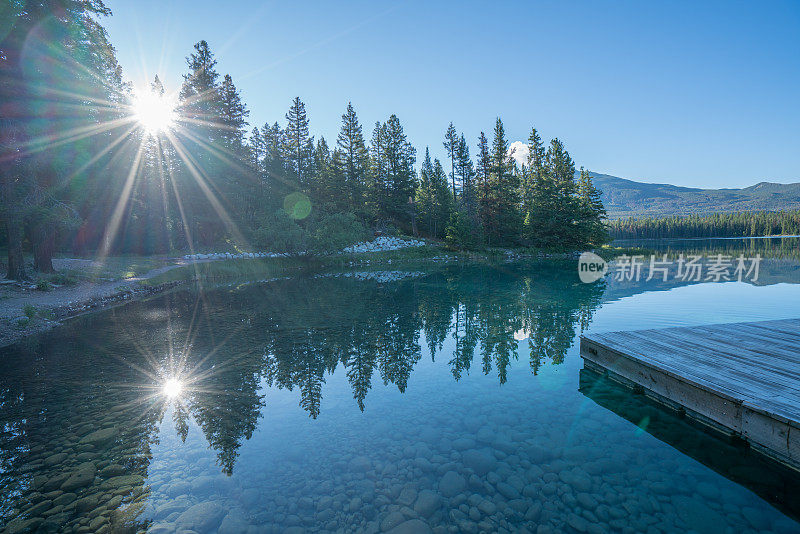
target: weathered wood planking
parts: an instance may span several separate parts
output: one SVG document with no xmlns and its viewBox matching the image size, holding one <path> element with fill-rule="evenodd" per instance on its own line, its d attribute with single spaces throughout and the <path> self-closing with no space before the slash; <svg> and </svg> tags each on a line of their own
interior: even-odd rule
<svg viewBox="0 0 800 534">
<path fill-rule="evenodd" d="M 800 318 L 759 322 L 723 324 L 606 333 L 581 336 L 580 352 L 585 364 L 625 383 L 642 386 L 647 394 L 667 403 L 680 405 L 693 417 L 738 435 L 763 452 L 795 468 L 800 470 Z"/>
</svg>

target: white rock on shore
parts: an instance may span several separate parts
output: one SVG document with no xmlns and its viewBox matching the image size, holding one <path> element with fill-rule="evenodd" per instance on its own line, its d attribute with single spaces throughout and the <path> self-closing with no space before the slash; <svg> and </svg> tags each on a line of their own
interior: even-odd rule
<svg viewBox="0 0 800 534">
<path fill-rule="evenodd" d="M 345 248 L 340 252 L 346 254 L 390 251 L 406 248 L 426 246 L 425 242 L 421 240 L 382 236 L 370 242 L 362 242 Z M 183 259 L 190 260 L 211 260 L 228 259 L 288 257 L 289 253 L 259 252 L 227 253 L 205 253 L 187 254 L 183 256 Z"/>
</svg>

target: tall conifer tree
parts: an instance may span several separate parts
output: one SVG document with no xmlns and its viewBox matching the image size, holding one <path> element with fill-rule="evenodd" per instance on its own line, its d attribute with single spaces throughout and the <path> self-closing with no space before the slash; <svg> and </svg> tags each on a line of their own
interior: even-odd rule
<svg viewBox="0 0 800 534">
<path fill-rule="evenodd" d="M 282 138 L 283 157 L 294 179 L 297 188 L 306 191 L 310 190 L 311 168 L 313 153 L 313 138 L 309 134 L 309 123 L 304 104 L 299 97 L 295 97 L 289 110 L 286 115 L 287 124 Z"/>
<path fill-rule="evenodd" d="M 366 148 L 360 124 L 352 104 L 348 103 L 347 109 L 342 116 L 342 125 L 337 140 L 337 154 L 336 163 L 344 177 L 344 181 L 348 197 L 349 209 L 355 211 L 361 208 L 366 187 L 367 175 L 369 163 L 368 152 Z"/>
<path fill-rule="evenodd" d="M 451 178 L 453 199 L 455 203 L 457 198 L 455 174 L 456 154 L 459 139 L 455 128 L 452 122 L 451 122 L 448 127 L 445 134 L 445 140 L 443 144 L 451 163 Z"/>
</svg>

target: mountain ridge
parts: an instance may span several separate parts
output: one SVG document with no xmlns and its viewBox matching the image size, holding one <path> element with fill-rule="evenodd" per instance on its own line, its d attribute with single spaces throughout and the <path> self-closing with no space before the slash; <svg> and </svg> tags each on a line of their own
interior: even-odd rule
<svg viewBox="0 0 800 534">
<path fill-rule="evenodd" d="M 593 183 L 602 193 L 601 198 L 611 219 L 630 217 L 661 217 L 665 216 L 747 211 L 777 211 L 789 209 L 800 209 L 800 182 L 785 184 L 763 181 L 744 188 L 730 188 L 712 189 L 696 188 L 666 184 L 656 184 L 641 182 L 595 172 L 591 172 Z"/>
</svg>

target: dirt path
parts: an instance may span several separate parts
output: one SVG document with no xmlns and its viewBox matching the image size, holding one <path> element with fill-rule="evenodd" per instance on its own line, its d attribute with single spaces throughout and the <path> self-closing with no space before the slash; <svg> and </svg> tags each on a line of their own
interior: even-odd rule
<svg viewBox="0 0 800 534">
<path fill-rule="evenodd" d="M 83 281 L 75 285 L 58 287 L 48 291 L 39 291 L 8 285 L 0 287 L 0 347 L 7 346 L 29 335 L 44 331 L 58 325 L 61 320 L 77 315 L 88 310 L 98 309 L 120 301 L 130 300 L 133 296 L 156 293 L 164 287 L 144 287 L 138 283 L 174 269 L 193 263 L 200 263 L 206 260 L 167 259 L 167 264 L 153 269 L 140 276 L 128 278 L 95 282 Z M 70 259 L 53 260 L 57 269 L 69 268 L 90 269 L 97 265 L 93 260 Z M 29 318 L 25 312 L 30 305 L 35 310 L 33 318 Z"/>
</svg>

